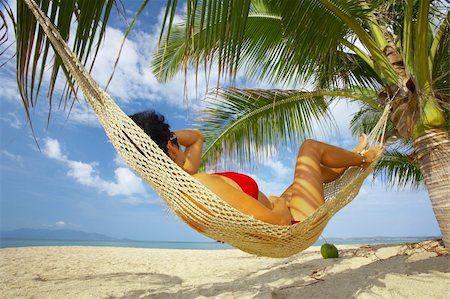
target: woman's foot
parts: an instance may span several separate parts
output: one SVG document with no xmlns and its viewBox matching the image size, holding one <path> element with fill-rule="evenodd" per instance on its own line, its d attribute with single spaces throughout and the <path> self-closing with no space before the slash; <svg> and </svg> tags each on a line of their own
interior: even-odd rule
<svg viewBox="0 0 450 299">
<path fill-rule="evenodd" d="M 350 150 L 353 152 L 358 153 L 362 153 L 366 148 L 368 144 L 368 140 L 366 134 L 362 133 L 360 137 L 359 142 L 354 149 Z"/>
<path fill-rule="evenodd" d="M 364 158 L 364 162 L 362 163 L 362 167 L 365 169 L 371 165 L 373 161 L 377 159 L 382 153 L 383 152 L 383 148 L 379 146 L 374 146 L 366 151 L 362 156 Z"/>
<path fill-rule="evenodd" d="M 366 134 L 361 134 L 358 144 L 350 151 L 361 155 L 362 155 L 368 144 L 368 140 Z M 325 182 L 330 182 L 335 180 L 339 178 L 348 168 L 349 167 L 346 167 L 342 168 L 329 168 L 335 173 L 334 177 L 330 178 L 325 178 Z"/>
</svg>

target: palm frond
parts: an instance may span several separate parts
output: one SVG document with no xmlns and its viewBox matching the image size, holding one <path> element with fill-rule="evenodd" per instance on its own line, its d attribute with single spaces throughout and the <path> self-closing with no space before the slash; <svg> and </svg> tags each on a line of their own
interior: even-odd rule
<svg viewBox="0 0 450 299">
<path fill-rule="evenodd" d="M 298 61 L 291 59 L 296 55 L 293 48 L 288 47 L 282 35 L 282 18 L 276 14 L 276 10 L 270 9 L 263 5 L 252 8 L 248 17 L 241 48 L 241 58 L 236 67 L 244 71 L 247 78 L 265 81 L 272 83 L 285 83 L 294 80 L 306 80 L 311 77 L 313 73 L 302 74 L 300 70 L 302 66 L 297 64 Z M 172 27 L 170 36 L 161 44 L 152 61 L 152 72 L 163 82 L 169 80 L 178 72 L 189 65 L 197 63 L 196 59 L 199 59 L 205 63 L 205 70 L 208 63 L 207 57 L 218 59 L 217 45 L 204 43 L 198 38 L 206 29 L 200 30 L 199 20 L 197 20 L 193 40 L 193 48 L 187 51 L 185 24 L 177 24 Z M 382 81 L 373 68 L 357 55 L 344 52 L 342 46 L 338 46 L 338 48 L 324 53 L 322 59 L 323 63 L 316 63 L 314 71 L 315 80 L 319 89 L 358 85 L 373 88 L 379 88 Z M 215 27 L 221 26 L 214 23 Z"/>
<path fill-rule="evenodd" d="M 3 8 L 8 15 L 8 11 L 11 15 L 11 8 L 10 8 L 8 3 L 2 0 L 0 3 L 3 7 L 0 11 L 0 18 L 1 22 L 0 31 L 0 46 L 3 46 L 8 40 L 8 30 L 7 17 L 3 12 Z"/>
<path fill-rule="evenodd" d="M 329 62 L 324 64 L 318 65 L 315 75 L 316 86 L 320 89 L 325 89 L 330 88 L 332 89 L 340 87 L 349 88 L 353 86 L 358 86 L 362 88 L 370 88 L 373 90 L 379 90 L 383 84 L 382 80 L 374 69 L 365 62 L 362 58 L 355 54 L 345 52 L 345 50 L 335 51 L 330 57 L 329 55 Z"/>
<path fill-rule="evenodd" d="M 194 47 L 194 43 L 215 44 L 218 58 L 219 74 L 224 72 L 233 77 L 236 72 L 236 68 L 239 62 L 240 54 L 244 30 L 241 29 L 246 27 L 247 18 L 250 8 L 251 0 L 206 1 L 190 0 L 187 3 L 187 10 L 185 26 L 186 38 L 186 51 L 190 52 Z M 166 32 L 166 42 L 171 33 L 173 22 L 173 17 L 177 8 L 177 0 L 172 0 L 167 3 L 165 16 L 161 33 L 161 41 L 164 32 Z M 197 38 L 193 39 L 198 25 L 203 29 L 200 33 Z M 200 61 L 201 56 L 195 56 L 195 61 Z"/>
<path fill-rule="evenodd" d="M 392 32 L 400 38 L 402 38 L 402 34 L 406 13 L 407 6 L 404 0 L 393 0 L 385 1 L 381 0 L 376 6 L 376 10 L 374 12 L 377 21 L 379 25 L 386 28 L 390 28 Z M 417 0 L 412 0 L 410 8 L 413 16 L 416 17 L 419 8 L 419 4 Z"/>
<path fill-rule="evenodd" d="M 33 15 L 23 1 L 17 1 L 17 21 L 15 25 L 16 42 L 17 70 L 17 80 L 21 97 L 30 122 L 29 109 L 36 105 L 45 74 L 45 70 L 51 65 L 51 71 L 48 91 L 50 108 L 49 113 L 50 117 L 56 83 L 60 70 L 64 73 L 67 81 L 66 88 L 62 93 L 61 100 L 65 105 L 72 95 L 77 95 L 73 80 L 68 73 L 58 56 L 52 60 L 50 48 L 51 46 L 42 29 L 37 23 Z M 108 20 L 113 6 L 117 0 L 74 0 L 58 1 L 42 0 L 36 1 L 44 12 L 57 27 L 62 37 L 68 42 L 71 31 L 71 26 L 74 18 L 77 25 L 73 40 L 73 50 L 85 65 L 90 57 L 90 53 L 95 52 L 89 66 L 92 67 L 104 36 Z"/>
<path fill-rule="evenodd" d="M 382 181 L 388 186 L 392 188 L 404 189 L 409 188 L 420 188 L 423 184 L 423 177 L 418 162 L 414 160 L 414 158 L 411 147 L 408 151 L 395 149 L 385 150 L 383 156 L 376 166 L 374 171 L 374 175 L 381 178 Z"/>
<path fill-rule="evenodd" d="M 429 59 L 428 52 L 430 37 L 431 35 L 429 31 L 429 16 L 430 6 L 431 0 L 426 1 L 419 1 L 419 10 L 417 18 L 416 27 L 416 37 L 414 45 L 414 73 L 416 81 L 416 86 L 421 92 L 430 93 L 431 81 L 430 83 L 429 64 Z"/>
<path fill-rule="evenodd" d="M 394 125 L 388 120 L 385 131 L 385 145 L 390 144 L 386 148 L 381 159 L 378 163 L 375 169 L 374 176 L 379 177 L 388 187 L 402 189 L 417 188 L 423 185 L 423 177 L 418 163 L 414 157 L 414 147 L 412 141 L 404 138 L 397 137 Z M 350 128 L 354 137 L 358 136 L 362 133 L 367 133 L 371 131 L 379 120 L 382 112 L 363 103 L 360 110 L 354 114 L 350 123 Z"/>
<path fill-rule="evenodd" d="M 414 74 L 414 62 L 416 58 L 414 52 L 416 46 L 414 42 L 418 37 L 416 32 L 418 23 L 417 23 L 419 15 L 424 8 L 420 6 L 423 1 L 413 0 L 391 0 L 389 1 L 381 1 L 376 10 L 376 17 L 379 24 L 385 28 L 388 28 L 391 33 L 395 38 L 397 45 L 403 57 L 403 61 L 407 70 L 408 74 Z M 429 14 L 428 29 L 428 37 L 425 41 L 425 48 L 430 48 L 433 38 L 433 34 L 436 33 L 448 14 L 449 1 L 445 0 L 441 1 L 432 1 L 428 4 Z M 431 64 L 433 60 L 433 49 L 429 52 Z"/>
<path fill-rule="evenodd" d="M 151 65 L 152 72 L 159 81 L 166 82 L 174 77 L 178 72 L 182 70 L 182 67 L 186 66 L 186 60 L 191 58 L 186 57 L 186 34 L 184 26 L 180 24 L 172 26 L 170 33 L 166 40 L 158 46 L 158 50 L 154 53 Z M 195 47 L 196 51 L 201 51 L 198 46 Z"/>
<path fill-rule="evenodd" d="M 267 79 L 271 83 L 294 84 L 308 81 L 319 66 L 328 65 L 337 52 L 342 50 L 339 46 L 343 39 L 355 34 L 352 30 L 357 29 L 356 35 L 362 34 L 366 41 L 372 41 L 368 34 L 359 23 L 369 22 L 368 13 L 374 8 L 366 5 L 364 1 L 333 1 L 335 9 L 332 14 L 326 5 L 320 3 L 329 1 L 258 1 L 254 4 L 239 10 L 235 9 L 236 0 L 221 1 L 218 5 L 215 1 L 203 1 L 189 0 L 188 7 L 195 7 L 197 11 L 188 12 L 185 23 L 184 37 L 169 20 L 163 27 L 169 32 L 159 48 L 157 62 L 160 70 L 164 69 L 163 63 L 166 55 L 172 53 L 173 60 L 168 56 L 169 61 L 176 61 L 185 65 L 193 61 L 197 71 L 200 62 L 205 64 L 218 63 L 220 74 L 234 78 L 243 61 L 249 67 L 247 71 L 250 76 Z M 392 69 L 380 49 L 368 46 L 374 60 L 381 63 L 381 73 L 392 73 Z M 175 8 L 176 2 L 168 2 L 167 17 Z M 174 42 L 170 37 L 173 33 L 178 38 L 184 38 L 185 42 Z M 176 50 L 169 45 L 170 41 L 179 46 Z M 152 70 L 159 72 L 156 64 Z M 256 19 L 262 16 L 266 20 Z M 165 69 L 177 69 L 172 66 Z M 202 51 L 197 51 L 202 44 Z"/>
<path fill-rule="evenodd" d="M 258 79 L 268 81 L 272 83 L 296 83 L 303 82 L 313 79 L 316 83 L 316 87 L 320 89 L 329 88 L 347 88 L 356 84 L 369 87 L 379 87 L 381 80 L 372 67 L 368 65 L 359 56 L 349 53 L 342 44 L 347 42 L 349 30 L 348 26 L 325 9 L 307 1 L 301 1 L 288 4 L 278 4 L 280 12 L 276 20 L 268 20 L 266 27 L 258 23 L 249 23 L 247 28 L 249 39 L 249 52 L 243 52 L 243 59 L 248 59 L 249 75 L 260 74 Z M 356 16 L 367 12 L 366 8 L 361 8 L 360 3 L 354 3 L 347 7 Z M 290 11 L 295 7 L 284 7 L 283 5 L 295 5 L 300 4 L 304 6 L 294 9 L 299 9 L 298 15 L 291 15 Z M 316 18 L 303 12 L 304 7 L 308 7 L 319 14 Z M 326 26 L 315 24 L 310 24 L 322 18 Z M 276 1 L 266 1 L 275 5 Z M 328 23 L 328 19 L 335 21 Z M 254 57 L 261 57 L 258 59 L 251 59 Z"/>
<path fill-rule="evenodd" d="M 442 99 L 446 105 L 441 105 L 448 109 L 449 105 L 450 93 L 450 27 L 450 12 L 443 22 L 439 32 L 437 32 L 441 34 L 440 38 L 436 41 L 432 63 L 433 67 L 432 76 L 433 89 Z"/>
<path fill-rule="evenodd" d="M 382 111 L 379 110 L 367 105 L 361 105 L 360 110 L 355 113 L 352 118 L 350 122 L 350 128 L 354 137 L 359 136 L 363 133 L 368 133 L 372 131 L 376 125 L 382 115 Z M 384 135 L 386 139 L 395 134 L 395 127 L 392 122 L 388 119 L 386 126 Z"/>
<path fill-rule="evenodd" d="M 9 28 L 8 26 L 8 22 L 9 18 L 12 22 L 14 27 L 15 26 L 14 22 L 13 13 L 7 1 L 3 0 L 0 0 L 0 3 L 3 8 L 0 11 L 0 18 L 2 25 L 1 23 L 0 30 L 0 56 L 1 58 L 14 43 L 13 41 L 8 41 L 8 32 Z M 13 57 L 9 57 L 4 61 L 0 61 L 0 68 L 6 64 Z"/>
<path fill-rule="evenodd" d="M 220 57 L 220 45 L 217 40 L 204 38 L 208 31 L 221 31 L 222 23 L 218 23 L 210 24 L 208 28 L 204 27 L 207 25 L 201 23 L 201 19 L 198 17 L 194 24 L 192 38 L 188 39 L 186 36 L 186 23 L 172 25 L 170 33 L 159 46 L 154 56 L 152 63 L 152 70 L 158 79 L 164 82 L 171 78 L 179 71 L 187 67 L 188 64 L 194 64 L 198 69 L 199 63 L 203 63 L 206 69 L 209 63 L 213 61 L 218 61 Z M 238 69 L 243 65 L 251 66 L 267 64 L 267 60 L 271 57 L 274 49 L 279 48 L 282 39 L 280 18 L 264 6 L 261 1 L 261 5 L 252 8 L 251 12 L 246 22 L 245 30 L 241 29 L 243 36 L 240 51 L 243 60 L 236 60 L 234 68 Z M 255 68 L 249 67 L 248 74 L 250 78 L 254 77 L 258 70 L 265 67 Z M 225 76 L 229 73 L 220 73 Z"/>
<path fill-rule="evenodd" d="M 377 45 L 376 40 L 367 29 L 367 24 L 373 24 L 372 11 L 379 5 L 378 1 L 368 1 L 324 0 L 316 1 L 284 1 L 281 5 L 281 15 L 285 31 L 282 34 L 288 38 L 292 37 L 291 46 L 295 47 L 295 51 L 298 55 L 300 60 L 306 59 L 305 62 L 320 65 L 324 63 L 328 63 L 329 54 L 334 55 L 328 52 L 336 50 L 342 39 L 344 39 L 356 36 L 368 51 L 375 63 L 381 76 L 389 83 L 395 83 L 398 79 L 392 66 L 381 51 L 383 45 Z M 309 68 L 300 70 L 301 74 Z M 302 63 L 300 64 L 307 66 L 307 64 Z M 296 45 L 300 43 L 300 47 Z"/>
<path fill-rule="evenodd" d="M 202 131 L 205 135 L 206 149 L 203 155 L 203 163 L 213 164 L 221 158 L 237 160 L 242 164 L 249 162 L 252 155 L 262 157 L 268 153 L 263 151 L 269 146 L 286 145 L 298 141 L 312 133 L 313 127 L 325 126 L 325 121 L 332 121 L 325 98 L 328 93 L 319 91 L 313 92 L 307 92 L 292 90 L 266 90 L 230 88 L 228 89 L 218 89 L 211 93 L 208 99 L 208 106 L 201 112 L 202 118 L 198 120 Z"/>
</svg>

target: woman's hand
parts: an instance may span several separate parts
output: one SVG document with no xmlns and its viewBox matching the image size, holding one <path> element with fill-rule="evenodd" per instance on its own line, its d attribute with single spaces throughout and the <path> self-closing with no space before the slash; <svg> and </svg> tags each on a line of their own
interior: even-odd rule
<svg viewBox="0 0 450 299">
<path fill-rule="evenodd" d="M 270 196 L 269 199 L 272 204 L 272 212 L 278 215 L 280 220 L 279 226 L 280 225 L 290 225 L 291 223 L 291 215 L 290 210 L 288 206 L 288 203 L 285 198 L 282 197 Z"/>
</svg>

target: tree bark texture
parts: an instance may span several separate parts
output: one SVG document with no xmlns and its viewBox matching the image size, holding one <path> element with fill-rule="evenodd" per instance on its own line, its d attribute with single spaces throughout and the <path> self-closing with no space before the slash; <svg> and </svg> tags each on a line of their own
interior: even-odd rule
<svg viewBox="0 0 450 299">
<path fill-rule="evenodd" d="M 414 141 L 414 145 L 420 167 L 425 180 L 434 213 L 437 219 L 441 232 L 443 241 L 446 248 L 450 248 L 450 137 L 446 129 L 433 129 L 427 130 L 425 134 L 419 137 Z"/>
</svg>

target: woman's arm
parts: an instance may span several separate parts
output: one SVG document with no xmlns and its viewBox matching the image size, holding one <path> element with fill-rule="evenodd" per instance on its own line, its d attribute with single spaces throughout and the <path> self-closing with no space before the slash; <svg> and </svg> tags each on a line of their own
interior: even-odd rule
<svg viewBox="0 0 450 299">
<path fill-rule="evenodd" d="M 176 136 L 179 144 L 185 147 L 184 153 L 186 157 L 186 161 L 183 167 L 183 169 L 191 175 L 197 173 L 200 166 L 201 161 L 202 149 L 204 140 L 203 135 L 200 131 L 196 130 L 187 129 L 185 130 L 179 130 L 174 132 Z"/>
</svg>

